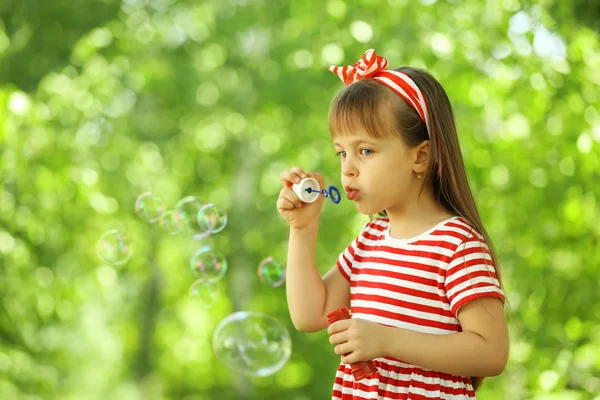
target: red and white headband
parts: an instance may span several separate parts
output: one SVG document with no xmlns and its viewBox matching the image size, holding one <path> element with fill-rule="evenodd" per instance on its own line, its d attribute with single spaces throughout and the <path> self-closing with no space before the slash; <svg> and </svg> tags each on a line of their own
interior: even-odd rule
<svg viewBox="0 0 600 400">
<path fill-rule="evenodd" d="M 337 74 L 345 85 L 349 85 L 359 80 L 368 78 L 373 79 L 383 84 L 392 90 L 400 96 L 412 107 L 416 110 L 423 121 L 425 122 L 430 140 L 432 130 L 426 101 L 421 91 L 410 77 L 406 74 L 398 71 L 386 69 L 388 65 L 388 61 L 383 57 L 377 55 L 373 49 L 368 49 L 358 62 L 351 66 L 330 66 L 329 70 Z"/>
</svg>

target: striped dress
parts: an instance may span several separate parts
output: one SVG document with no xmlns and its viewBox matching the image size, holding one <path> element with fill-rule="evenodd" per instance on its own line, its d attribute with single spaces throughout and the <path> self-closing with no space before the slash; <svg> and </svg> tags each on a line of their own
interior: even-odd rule
<svg viewBox="0 0 600 400">
<path fill-rule="evenodd" d="M 499 298 L 504 303 L 504 294 L 499 285 L 491 257 L 481 235 L 474 230 L 463 218 L 455 216 L 444 221 L 424 233 L 409 239 L 392 238 L 389 233 L 389 218 L 379 218 L 366 224 L 359 235 L 338 258 L 337 266 L 342 275 L 351 283 L 351 306 L 352 318 L 360 318 L 389 326 L 434 334 L 450 334 L 461 331 L 456 311 L 463 305 L 474 299 L 487 296 Z M 429 370 L 394 359 L 385 357 L 374 360 L 380 371 L 373 377 L 355 383 L 349 366 L 341 363 L 337 371 L 333 389 L 332 399 L 475 399 L 475 394 L 469 378 Z"/>
</svg>

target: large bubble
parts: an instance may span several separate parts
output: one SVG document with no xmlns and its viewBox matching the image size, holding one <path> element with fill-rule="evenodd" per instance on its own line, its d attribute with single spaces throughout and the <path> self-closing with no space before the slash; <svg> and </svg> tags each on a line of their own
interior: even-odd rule
<svg viewBox="0 0 600 400">
<path fill-rule="evenodd" d="M 223 255 L 212 250 L 212 248 L 208 246 L 204 246 L 197 250 L 190 259 L 190 268 L 195 277 L 214 282 L 218 281 L 223 278 L 223 277 L 227 271 L 227 261 Z"/>
<path fill-rule="evenodd" d="M 232 314 L 221 321 L 213 334 L 212 343 L 213 352 L 219 361 L 232 370 L 240 372 L 250 376 L 263 377 L 271 375 L 280 370 L 288 360 L 291 354 L 291 339 L 288 331 L 284 325 L 274 317 L 261 313 L 240 311 Z"/>
<path fill-rule="evenodd" d="M 131 257 L 133 253 L 133 247 L 132 243 L 126 235 L 125 233 L 117 229 L 113 229 L 105 232 L 100 238 L 97 243 L 97 251 L 99 256 L 108 263 L 114 265 L 121 265 L 127 262 Z"/>
<path fill-rule="evenodd" d="M 199 199 L 193 196 L 187 196 L 178 201 L 174 208 L 174 212 L 178 214 L 175 215 L 183 221 L 184 232 L 189 234 L 196 240 L 202 239 L 211 234 L 211 230 L 206 226 L 200 226 L 198 222 L 198 215 L 205 203 Z"/>
</svg>

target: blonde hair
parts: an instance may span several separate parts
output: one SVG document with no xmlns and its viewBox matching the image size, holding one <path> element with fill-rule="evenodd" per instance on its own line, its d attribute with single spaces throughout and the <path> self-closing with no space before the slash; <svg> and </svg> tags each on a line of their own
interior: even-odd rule
<svg viewBox="0 0 600 400">
<path fill-rule="evenodd" d="M 352 135 L 357 126 L 362 127 L 373 138 L 384 138 L 399 134 L 409 147 L 414 147 L 426 140 L 430 140 L 430 161 L 424 177 L 425 182 L 431 182 L 436 199 L 450 212 L 467 220 L 472 228 L 482 236 L 488 248 L 498 280 L 502 288 L 497 258 L 490 238 L 483 225 L 469 184 L 459 143 L 452 107 L 447 95 L 439 82 L 427 72 L 416 68 L 402 67 L 395 70 L 407 74 L 421 90 L 426 100 L 432 129 L 430 138 L 425 124 L 416 111 L 404 99 L 382 84 L 372 79 L 362 79 L 342 89 L 332 102 L 329 115 L 329 129 L 331 137 Z M 481 386 L 484 377 L 470 377 L 475 391 Z"/>
</svg>

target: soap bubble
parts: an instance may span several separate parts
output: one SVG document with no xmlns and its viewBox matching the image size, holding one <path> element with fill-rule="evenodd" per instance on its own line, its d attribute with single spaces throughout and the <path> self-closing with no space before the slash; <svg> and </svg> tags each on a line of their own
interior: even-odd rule
<svg viewBox="0 0 600 400">
<path fill-rule="evenodd" d="M 211 233 L 215 233 L 219 232 L 224 229 L 227 223 L 227 216 L 224 210 L 218 207 L 211 203 L 209 203 L 201 207 L 200 211 L 198 213 L 198 224 L 202 231 L 210 231 Z"/>
<path fill-rule="evenodd" d="M 171 235 L 174 235 L 182 232 L 184 228 L 184 223 L 182 215 L 180 212 L 173 210 L 169 210 L 162 214 L 159 219 L 159 223 L 162 229 Z"/>
<path fill-rule="evenodd" d="M 202 278 L 214 282 L 220 280 L 225 274 L 227 270 L 227 260 L 219 253 L 215 252 L 208 246 L 204 246 L 196 251 L 192 256 L 190 260 L 190 267 L 193 274 L 198 278 Z"/>
<path fill-rule="evenodd" d="M 97 243 L 97 251 L 99 256 L 108 263 L 114 265 L 121 265 L 127 262 L 131 257 L 133 253 L 133 245 L 126 235 L 121 231 L 117 229 L 113 229 L 105 232 L 100 238 Z"/>
<path fill-rule="evenodd" d="M 138 216 L 144 220 L 152 223 L 157 221 L 161 215 L 165 212 L 166 208 L 163 201 L 160 197 L 155 195 L 151 192 L 145 192 L 139 196 L 136 200 L 135 205 L 135 211 Z"/>
<path fill-rule="evenodd" d="M 201 227 L 198 223 L 198 214 L 205 204 L 204 202 L 193 196 L 187 196 L 177 202 L 174 209 L 179 214 L 183 221 L 184 231 L 192 235 L 194 239 L 198 240 L 210 235 L 211 231 L 205 227 Z"/>
<path fill-rule="evenodd" d="M 213 351 L 218 360 L 230 369 L 241 372 L 250 376 L 263 377 L 271 375 L 280 370 L 288 360 L 291 354 L 291 339 L 288 331 L 284 325 L 274 317 L 261 313 L 240 311 L 232 314 L 221 321 L 213 334 L 212 341 Z"/>
<path fill-rule="evenodd" d="M 197 279 L 191 286 L 189 292 L 191 297 L 204 307 L 207 308 L 211 307 L 216 301 L 219 295 L 219 291 L 217 286 L 213 282 L 203 279 Z"/>
<path fill-rule="evenodd" d="M 258 275 L 261 281 L 269 285 L 276 287 L 281 285 L 284 283 L 286 276 L 284 267 L 272 257 L 267 257 L 259 263 L 258 271 Z"/>
</svg>

